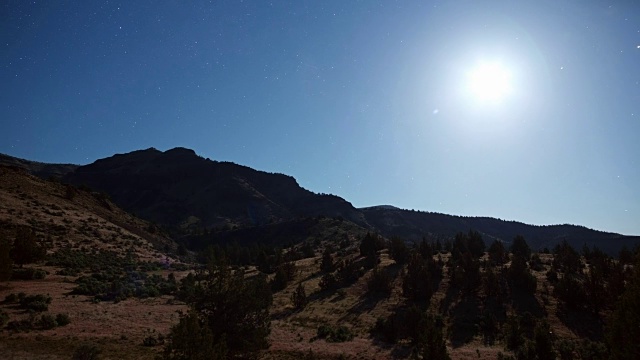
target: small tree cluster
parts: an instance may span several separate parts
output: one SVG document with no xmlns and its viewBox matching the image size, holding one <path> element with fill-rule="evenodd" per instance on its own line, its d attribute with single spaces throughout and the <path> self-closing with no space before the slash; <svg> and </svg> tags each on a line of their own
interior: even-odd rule
<svg viewBox="0 0 640 360">
<path fill-rule="evenodd" d="M 307 305 L 308 301 L 305 289 L 302 283 L 299 283 L 297 287 L 294 291 L 291 296 L 291 300 L 293 305 L 295 309 L 300 310 L 304 308 Z"/>
<path fill-rule="evenodd" d="M 408 261 L 410 254 L 409 249 L 406 244 L 405 241 L 397 237 L 393 237 L 389 243 L 389 253 L 391 257 L 396 263 L 400 265 L 404 265 Z"/>
<path fill-rule="evenodd" d="M 386 271 L 376 266 L 372 271 L 370 276 L 367 282 L 367 289 L 368 293 L 373 294 L 381 294 L 386 296 L 390 295 L 393 288 L 393 282 L 392 278 L 388 275 Z"/>
<path fill-rule="evenodd" d="M 456 235 L 453 242 L 452 255 L 456 258 L 466 253 L 470 253 L 475 259 L 483 255 L 485 250 L 485 244 L 480 233 L 472 230 L 465 234 L 461 232 Z"/>
<path fill-rule="evenodd" d="M 442 266 L 435 261 L 431 255 L 425 258 L 419 252 L 413 252 L 410 257 L 405 276 L 404 276 L 402 285 L 403 295 L 409 299 L 423 301 L 428 301 L 436 290 L 439 283 L 442 277 Z"/>
<path fill-rule="evenodd" d="M 163 355 L 165 359 L 219 359 L 248 356 L 268 347 L 267 337 L 270 331 L 269 308 L 272 302 L 271 292 L 264 276 L 256 276 L 252 278 L 245 278 L 243 271 L 232 271 L 225 263 L 209 264 L 207 269 L 200 277 L 188 301 L 191 307 L 189 314 L 181 318 L 179 323 L 172 329 L 165 347 Z"/>
<path fill-rule="evenodd" d="M 287 262 L 278 266 L 274 279 L 270 283 L 272 291 L 276 292 L 284 289 L 288 284 L 294 277 L 297 270 L 295 263 L 291 262 Z"/>
<path fill-rule="evenodd" d="M 335 266 L 332 255 L 332 250 L 331 248 L 327 246 L 324 251 L 322 257 L 320 268 L 322 272 L 326 273 L 330 273 L 334 271 L 335 270 Z"/>
<path fill-rule="evenodd" d="M 4 235 L 0 233 L 0 281 L 4 281 L 9 280 L 12 274 L 13 262 L 10 251 L 11 251 L 11 245 Z"/>
<path fill-rule="evenodd" d="M 33 263 L 44 259 L 47 250 L 39 243 L 35 233 L 33 230 L 27 227 L 19 227 L 16 234 L 16 237 L 11 250 L 11 257 L 13 261 L 21 267 L 25 264 Z"/>
</svg>

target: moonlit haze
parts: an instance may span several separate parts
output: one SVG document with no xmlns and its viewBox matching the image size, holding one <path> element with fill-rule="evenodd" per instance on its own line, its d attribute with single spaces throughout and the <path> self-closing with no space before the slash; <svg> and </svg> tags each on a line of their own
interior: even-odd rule
<svg viewBox="0 0 640 360">
<path fill-rule="evenodd" d="M 164 150 L 179 146 L 191 148 L 204 157 L 294 176 L 300 185 L 315 192 L 336 194 L 359 207 L 387 204 L 403 208 L 459 215 L 488 216 L 540 225 L 568 223 L 630 235 L 640 235 L 640 2 L 632 1 L 249 1 L 9 1 L 0 6 L 0 60 L 0 153 L 41 162 L 86 164 L 114 154 L 152 147 Z"/>
</svg>

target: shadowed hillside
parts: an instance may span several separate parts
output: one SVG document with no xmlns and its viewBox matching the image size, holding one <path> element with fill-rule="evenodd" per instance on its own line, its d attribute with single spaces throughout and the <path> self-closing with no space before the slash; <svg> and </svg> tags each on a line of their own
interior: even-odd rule
<svg viewBox="0 0 640 360">
<path fill-rule="evenodd" d="M 486 217 L 467 217 L 399 209 L 392 206 L 379 206 L 357 209 L 344 199 L 334 195 L 316 194 L 301 187 L 292 176 L 263 172 L 229 162 L 219 162 L 200 157 L 193 150 L 182 148 L 161 151 L 151 148 L 98 160 L 85 166 L 37 163 L 2 155 L 0 162 L 24 169 L 43 178 L 64 176 L 62 181 L 77 185 L 85 185 L 94 190 L 108 194 L 112 201 L 131 213 L 168 228 L 176 235 L 198 234 L 206 230 L 221 235 L 207 237 L 209 243 L 223 238 L 238 237 L 227 231 L 245 229 L 235 233 L 257 238 L 268 243 L 281 243 L 279 234 L 297 232 L 284 230 L 288 225 L 298 229 L 302 218 L 321 216 L 349 221 L 365 229 L 378 232 L 388 237 L 395 236 L 414 242 L 425 237 L 451 238 L 458 232 L 474 229 L 482 233 L 486 240 L 499 239 L 508 244 L 516 235 L 525 235 L 534 249 L 550 248 L 563 241 L 580 248 L 584 245 L 596 246 L 609 254 L 615 254 L 625 245 L 630 248 L 640 242 L 640 237 L 603 232 L 576 225 L 560 225 L 538 226 Z M 203 238 L 188 241 L 203 244 Z"/>
<path fill-rule="evenodd" d="M 538 226 L 486 217 L 467 217 L 428 212 L 405 210 L 387 206 L 378 206 L 359 209 L 365 216 L 369 224 L 386 236 L 397 236 L 414 241 L 418 241 L 424 236 L 434 235 L 438 236 L 451 237 L 458 232 L 473 229 L 482 233 L 486 240 L 498 239 L 509 244 L 516 235 L 522 235 L 527 238 L 533 248 L 540 251 L 544 248 L 551 248 L 560 242 L 565 241 L 575 247 L 580 248 L 585 244 L 589 246 L 596 246 L 607 253 L 616 255 L 622 246 L 632 247 L 640 242 L 640 237 L 634 236 L 625 236 L 618 234 L 599 231 L 576 225 L 554 225 Z"/>
<path fill-rule="evenodd" d="M 345 218 L 361 225 L 365 224 L 363 217 L 350 203 L 336 196 L 315 194 L 299 186 L 294 178 L 285 175 L 267 173 L 231 163 L 213 161 L 197 156 L 192 150 L 177 148 L 164 152 L 152 149 L 131 152 L 96 161 L 92 164 L 80 167 L 74 172 L 67 175 L 63 180 L 75 184 L 84 184 L 94 189 L 108 193 L 116 203 L 144 218 L 167 225 L 188 227 L 241 226 L 260 225 L 298 217 L 322 215 Z"/>
</svg>

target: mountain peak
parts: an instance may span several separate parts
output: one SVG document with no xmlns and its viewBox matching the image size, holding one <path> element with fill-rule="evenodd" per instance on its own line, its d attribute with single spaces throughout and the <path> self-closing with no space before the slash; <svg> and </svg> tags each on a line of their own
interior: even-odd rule
<svg viewBox="0 0 640 360">
<path fill-rule="evenodd" d="M 193 156 L 197 156 L 196 152 L 194 150 L 182 147 L 175 147 L 164 152 L 164 154 L 169 155 L 178 155 Z"/>
</svg>

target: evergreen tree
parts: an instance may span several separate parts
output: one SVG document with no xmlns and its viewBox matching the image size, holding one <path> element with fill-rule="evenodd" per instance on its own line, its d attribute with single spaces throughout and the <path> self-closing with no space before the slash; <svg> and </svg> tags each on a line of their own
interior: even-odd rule
<svg viewBox="0 0 640 360">
<path fill-rule="evenodd" d="M 513 240 L 512 244 L 510 248 L 510 252 L 515 256 L 519 256 L 528 261 L 531 255 L 531 250 L 529 246 L 523 236 L 517 235 Z"/>
<path fill-rule="evenodd" d="M 506 262 L 507 258 L 507 253 L 505 248 L 502 242 L 495 239 L 488 249 L 489 258 L 492 264 L 497 265 L 502 265 Z"/>
<path fill-rule="evenodd" d="M 396 261 L 397 264 L 402 265 L 406 263 L 409 257 L 409 250 L 404 240 L 397 237 L 393 237 L 390 241 L 389 248 L 389 252 L 392 259 Z"/>
<path fill-rule="evenodd" d="M 222 261 L 218 264 L 210 264 L 201 276 L 201 281 L 195 285 L 197 288 L 189 300 L 192 313 L 173 329 L 170 335 L 171 340 L 165 348 L 165 359 L 190 359 L 189 354 L 196 354 L 194 358 L 198 359 L 201 354 L 211 353 L 214 358 L 234 357 L 246 357 L 268 347 L 268 336 L 270 332 L 269 308 L 272 302 L 272 296 L 264 275 L 246 279 L 242 271 L 233 271 Z M 203 341 L 191 341 L 190 336 L 183 335 L 192 332 Z"/>
<path fill-rule="evenodd" d="M 360 243 L 359 249 L 361 257 L 362 256 L 367 256 L 370 254 L 375 252 L 375 240 L 374 236 L 370 233 L 368 232 L 362 239 Z"/>
<path fill-rule="evenodd" d="M 367 289 L 369 293 L 373 293 L 382 294 L 388 296 L 391 294 L 392 288 L 392 280 L 390 276 L 386 273 L 384 269 L 380 269 L 377 265 L 372 271 L 370 276 L 367 282 Z"/>
<path fill-rule="evenodd" d="M 573 247 L 565 241 L 560 244 L 556 245 L 553 250 L 554 256 L 553 264 L 556 268 L 561 270 L 566 273 L 577 273 L 581 272 L 582 268 L 582 264 L 580 258 L 580 256 Z"/>
<path fill-rule="evenodd" d="M 0 233 L 0 281 L 4 281 L 9 280 L 12 274 L 13 261 L 10 256 L 10 251 L 11 247 L 9 241 Z"/>
<path fill-rule="evenodd" d="M 629 282 L 629 285 L 616 304 L 615 309 L 606 329 L 606 337 L 611 353 L 611 359 L 615 360 L 640 359 L 640 327 L 637 325 L 640 324 L 640 260 L 635 263 L 633 277 Z"/>
<path fill-rule="evenodd" d="M 293 304 L 295 309 L 299 310 L 303 309 L 306 305 L 308 301 L 305 289 L 302 283 L 299 283 L 297 287 L 293 293 L 291 297 L 291 300 Z"/>
<path fill-rule="evenodd" d="M 320 267 L 321 271 L 327 273 L 333 272 L 335 269 L 335 265 L 332 256 L 332 252 L 330 248 L 326 247 L 323 253 L 322 259 Z"/>
<path fill-rule="evenodd" d="M 205 317 L 201 317 L 198 313 L 190 310 L 189 314 L 180 318 L 180 322 L 172 328 L 166 345 L 163 352 L 163 359 L 170 360 L 222 360 L 227 358 L 226 338 L 222 337 L 216 340 Z"/>
<path fill-rule="evenodd" d="M 450 360 L 450 357 L 447 351 L 446 344 L 440 327 L 439 327 L 431 316 L 425 316 L 421 322 L 417 340 L 416 343 L 416 349 L 423 359 L 436 360 Z"/>
<path fill-rule="evenodd" d="M 21 267 L 25 264 L 36 262 L 44 259 L 47 250 L 39 244 L 35 233 L 33 230 L 27 227 L 19 227 L 16 236 L 11 253 L 11 257 L 15 263 Z"/>
<path fill-rule="evenodd" d="M 418 253 L 414 252 L 409 259 L 409 263 L 407 266 L 407 271 L 402 281 L 402 295 L 410 299 L 415 300 L 429 301 L 429 300 L 433 294 L 433 286 L 432 284 L 434 275 L 430 273 L 429 264 L 428 260 L 426 260 Z"/>
</svg>

